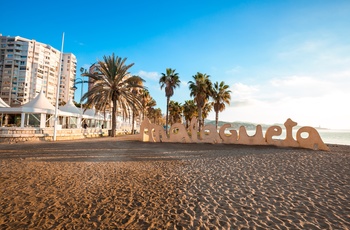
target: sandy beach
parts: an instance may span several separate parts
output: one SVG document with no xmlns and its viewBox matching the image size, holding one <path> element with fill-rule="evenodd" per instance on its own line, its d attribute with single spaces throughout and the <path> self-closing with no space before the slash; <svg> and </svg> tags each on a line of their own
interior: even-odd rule
<svg viewBox="0 0 350 230">
<path fill-rule="evenodd" d="M 101 138 L 70 141 L 0 144 L 0 229 L 350 229 L 350 146 L 330 145 L 330 152 L 291 148 L 279 148 L 271 146 L 253 146 L 210 144 L 147 143 L 136 141 L 129 137 L 106 138 Z"/>
</svg>

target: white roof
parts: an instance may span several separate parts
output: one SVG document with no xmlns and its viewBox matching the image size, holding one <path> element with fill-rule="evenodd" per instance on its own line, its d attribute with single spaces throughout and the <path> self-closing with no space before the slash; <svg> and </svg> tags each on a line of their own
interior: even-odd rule
<svg viewBox="0 0 350 230">
<path fill-rule="evenodd" d="M 94 109 L 86 109 L 88 110 L 84 111 L 84 115 L 85 115 L 89 116 L 94 117 L 96 113 Z"/>
<path fill-rule="evenodd" d="M 99 113 L 101 112 L 96 111 L 93 107 L 92 109 L 88 109 L 84 112 L 83 117 L 85 118 L 92 119 L 90 118 L 102 120 L 104 119 L 104 116 Z"/>
<path fill-rule="evenodd" d="M 20 107 L 4 107 L 0 106 L 0 112 L 8 114 L 29 113 L 51 114 L 55 114 L 55 108 L 44 95 L 42 90 L 34 99 Z M 70 99 L 65 106 L 61 106 L 59 110 L 57 111 L 60 116 L 73 116 L 75 117 L 80 116 L 80 109 L 75 106 L 72 99 Z M 104 119 L 100 114 L 96 113 L 94 109 L 88 109 L 83 116 L 84 118 L 91 119 Z"/>
<path fill-rule="evenodd" d="M 74 105 L 73 100 L 74 99 L 70 98 L 67 103 L 63 106 L 61 106 L 59 107 L 60 111 L 68 112 L 70 113 L 79 114 L 80 116 L 81 112 L 80 109 L 79 109 Z"/>
<path fill-rule="evenodd" d="M 5 103 L 1 97 L 0 100 L 0 107 L 4 107 L 2 108 L 6 107 L 10 107 L 6 102 Z"/>
<path fill-rule="evenodd" d="M 22 106 L 25 110 L 25 108 L 37 109 L 48 110 L 49 113 L 55 111 L 55 108 L 49 101 L 45 96 L 42 90 L 34 99 L 27 103 Z"/>
</svg>

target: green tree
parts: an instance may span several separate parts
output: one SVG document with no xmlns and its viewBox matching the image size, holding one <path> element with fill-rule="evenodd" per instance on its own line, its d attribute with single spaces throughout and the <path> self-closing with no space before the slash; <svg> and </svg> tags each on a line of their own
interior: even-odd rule
<svg viewBox="0 0 350 230">
<path fill-rule="evenodd" d="M 169 120 L 168 119 L 169 105 L 170 97 L 172 97 L 174 93 L 174 90 L 175 88 L 180 86 L 180 82 L 181 82 L 179 79 L 178 73 L 174 72 L 176 71 L 175 69 L 167 68 L 166 69 L 166 73 L 162 73 L 162 75 L 159 81 L 160 87 L 161 89 L 165 88 L 165 95 L 167 99 L 166 112 L 166 134 L 168 131 L 168 124 Z"/>
<path fill-rule="evenodd" d="M 133 77 L 128 80 L 130 80 L 130 84 L 136 87 L 131 87 L 131 92 L 135 98 L 138 98 L 138 100 L 141 104 L 141 106 L 140 107 L 136 106 L 132 106 L 132 125 L 131 134 L 134 134 L 135 124 L 135 116 L 136 116 L 140 115 L 143 109 L 142 100 L 142 96 L 144 89 L 137 86 L 143 85 L 144 80 L 141 77 L 137 76 L 133 76 Z"/>
<path fill-rule="evenodd" d="M 174 101 L 170 101 L 169 106 L 169 113 L 170 121 L 171 125 L 175 123 L 181 123 L 181 120 L 183 108 L 181 104 L 181 103 Z"/>
<path fill-rule="evenodd" d="M 163 120 L 162 122 L 162 113 L 160 108 L 156 108 L 156 109 L 152 107 L 151 106 L 148 110 L 149 117 L 150 121 L 151 121 L 155 124 L 159 125 L 162 124 Z"/>
<path fill-rule="evenodd" d="M 193 116 L 198 116 L 197 110 L 198 110 L 196 105 L 194 101 L 195 100 L 186 100 L 183 106 L 183 116 L 184 114 L 186 124 L 186 128 L 188 128 L 190 122 Z"/>
<path fill-rule="evenodd" d="M 190 96 L 194 97 L 194 100 L 196 103 L 198 111 L 199 128 L 199 132 L 200 131 L 203 125 L 202 111 L 205 105 L 208 101 L 212 93 L 212 84 L 209 78 L 210 76 L 206 74 L 203 74 L 199 72 L 197 72 L 197 74 L 193 76 L 193 81 L 189 81 Z"/>
<path fill-rule="evenodd" d="M 226 107 L 225 104 L 230 105 L 231 96 L 230 94 L 231 92 L 228 85 L 226 85 L 224 81 L 219 82 L 221 83 L 215 82 L 214 85 L 212 95 L 213 102 L 212 102 L 216 116 L 215 117 L 216 124 L 216 128 L 218 128 L 219 112 L 220 112 L 224 111 Z"/>
<path fill-rule="evenodd" d="M 212 103 L 207 102 L 204 106 L 202 110 L 202 117 L 203 121 L 207 118 L 212 109 L 213 108 Z"/>
<path fill-rule="evenodd" d="M 148 115 L 148 110 L 151 106 L 152 107 L 156 106 L 156 102 L 152 97 L 147 89 L 142 90 L 141 99 L 143 109 L 142 114 L 142 120 L 144 120 Z"/>
<path fill-rule="evenodd" d="M 112 113 L 112 125 L 111 136 L 116 137 L 116 119 L 119 106 L 122 109 L 123 113 L 127 113 L 129 108 L 141 109 L 142 105 L 139 98 L 130 93 L 133 88 L 143 88 L 143 85 L 138 83 L 144 80 L 137 76 L 130 76 L 128 71 L 134 64 L 130 64 L 126 65 L 125 63 L 127 59 L 115 56 L 114 53 L 110 56 L 104 56 L 103 61 L 99 61 L 99 73 L 94 73 L 92 74 L 86 73 L 82 75 L 87 76 L 93 81 L 93 86 L 88 92 L 84 94 L 82 100 L 87 99 L 87 104 L 100 109 L 106 108 L 111 101 Z M 138 77 L 138 80 L 133 79 Z"/>
</svg>

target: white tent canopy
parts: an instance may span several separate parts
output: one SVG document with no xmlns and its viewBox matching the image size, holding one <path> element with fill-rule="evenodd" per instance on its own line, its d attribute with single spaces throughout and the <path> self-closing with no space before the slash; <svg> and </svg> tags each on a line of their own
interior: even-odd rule
<svg viewBox="0 0 350 230">
<path fill-rule="evenodd" d="M 30 126 L 29 121 L 32 120 L 36 120 L 36 123 L 40 122 L 40 128 L 49 127 L 53 125 L 52 119 L 55 112 L 55 108 L 49 101 L 45 96 L 42 90 L 34 99 L 27 103 L 19 107 L 9 107 L 4 101 L 4 106 L 0 106 L 0 113 L 5 114 L 21 114 L 21 128 L 25 127 L 25 122 L 27 122 L 26 126 Z M 76 127 L 80 128 L 81 126 L 82 118 L 80 110 L 75 106 L 72 99 L 70 99 L 65 106 L 61 106 L 57 112 L 60 117 L 66 117 L 65 119 L 63 118 L 61 120 L 65 127 L 69 127 L 69 122 L 74 121 Z M 94 112 L 96 111 L 89 111 L 89 114 L 83 114 L 83 118 L 94 120 L 104 120 Z"/>
<path fill-rule="evenodd" d="M 63 106 L 60 106 L 59 109 L 61 111 L 80 115 L 81 113 L 80 109 L 79 109 L 74 105 L 73 100 L 74 99 L 70 98 L 67 103 Z"/>
<path fill-rule="evenodd" d="M 10 107 L 6 102 L 5 103 L 1 97 L 0 100 L 0 108 L 3 107 L 1 108 Z"/>
<path fill-rule="evenodd" d="M 47 110 L 47 113 L 52 114 L 50 113 L 54 114 L 55 112 L 55 108 L 49 101 L 45 96 L 42 90 L 34 99 L 27 103 L 22 106 L 22 107 L 30 109 L 38 109 Z"/>
</svg>

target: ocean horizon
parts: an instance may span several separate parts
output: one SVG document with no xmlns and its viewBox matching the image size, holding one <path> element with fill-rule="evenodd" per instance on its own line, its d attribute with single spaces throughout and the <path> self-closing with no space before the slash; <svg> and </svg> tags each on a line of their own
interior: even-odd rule
<svg viewBox="0 0 350 230">
<path fill-rule="evenodd" d="M 335 144 L 350 145 L 350 130 L 339 130 L 325 129 L 316 130 L 319 132 L 319 133 L 324 143 L 329 144 Z"/>
</svg>

